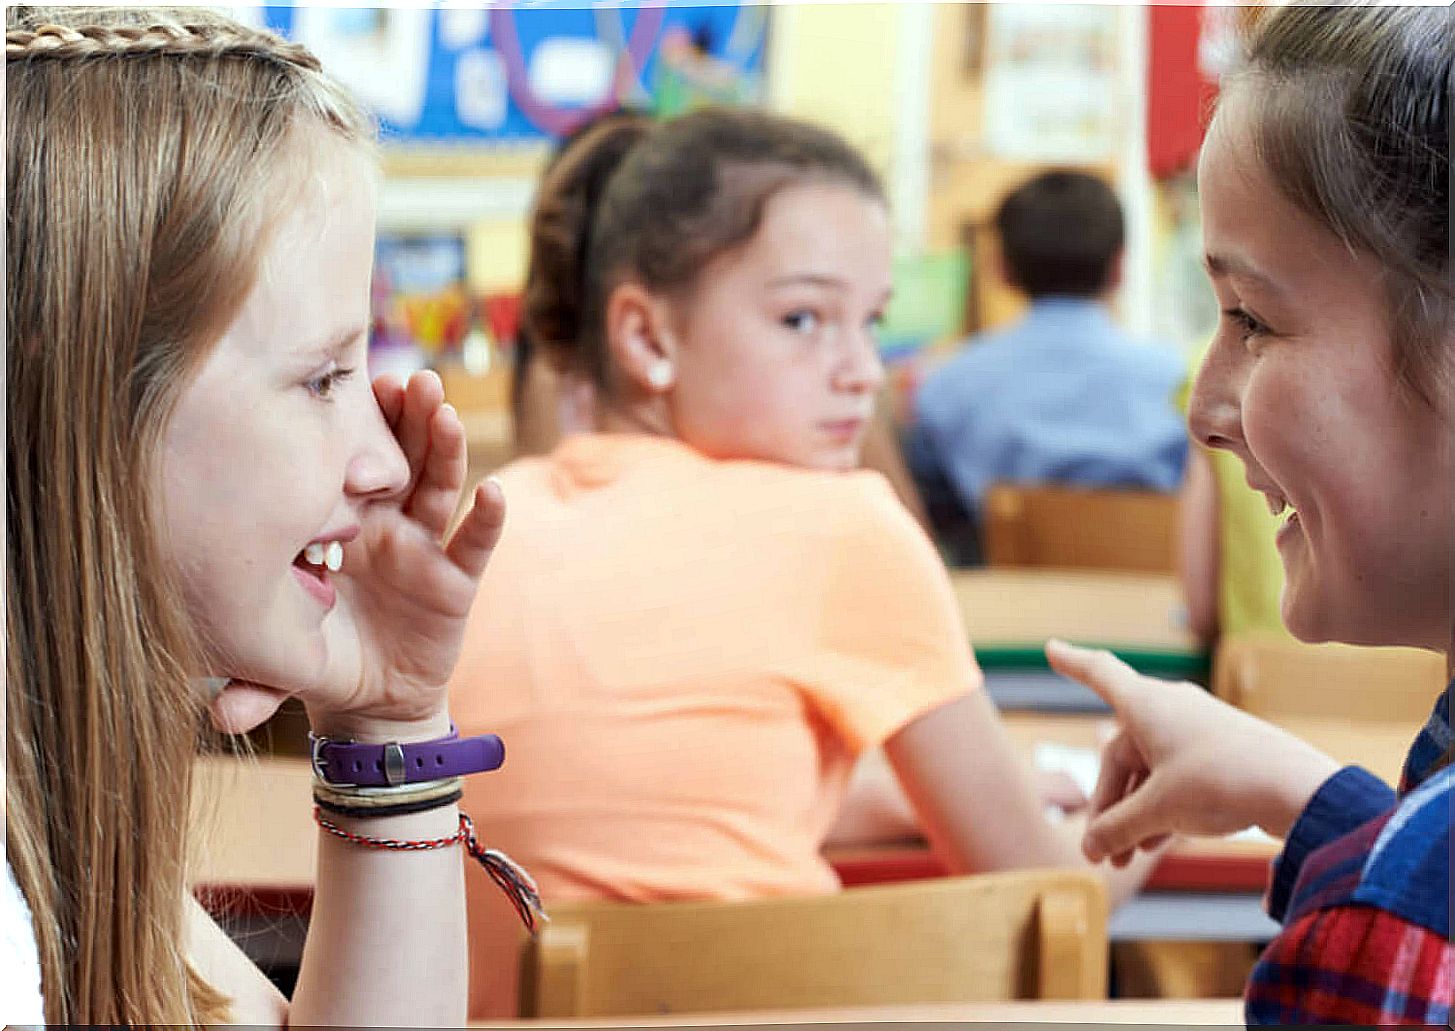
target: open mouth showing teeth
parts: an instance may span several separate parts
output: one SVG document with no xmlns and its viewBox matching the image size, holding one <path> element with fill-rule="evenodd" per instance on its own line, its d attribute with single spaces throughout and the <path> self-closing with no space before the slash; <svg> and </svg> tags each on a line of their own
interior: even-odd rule
<svg viewBox="0 0 1455 1031">
<path fill-rule="evenodd" d="M 325 572 L 336 572 L 341 569 L 343 558 L 343 547 L 339 541 L 331 541 L 326 544 L 319 542 L 310 543 L 294 561 L 295 565 L 321 580 L 325 579 Z"/>
</svg>

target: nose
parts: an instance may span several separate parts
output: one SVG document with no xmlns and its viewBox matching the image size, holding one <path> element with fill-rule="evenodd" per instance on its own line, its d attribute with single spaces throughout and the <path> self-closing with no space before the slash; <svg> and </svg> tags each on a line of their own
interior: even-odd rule
<svg viewBox="0 0 1455 1031">
<path fill-rule="evenodd" d="M 885 376 L 877 335 L 871 330 L 865 330 L 857 335 L 835 371 L 834 385 L 837 389 L 855 393 L 875 393 L 882 386 Z"/>
<path fill-rule="evenodd" d="M 345 491 L 355 498 L 387 498 L 403 492 L 410 482 L 409 463 L 371 390 L 366 403 L 360 405 L 360 424 L 356 446 L 346 468 Z"/>
<path fill-rule="evenodd" d="M 1238 353 L 1241 349 L 1228 346 L 1215 340 L 1197 373 L 1190 395 L 1188 413 L 1189 428 L 1193 437 L 1206 447 L 1237 451 L 1243 447 L 1241 407 L 1240 399 L 1246 371 Z"/>
</svg>

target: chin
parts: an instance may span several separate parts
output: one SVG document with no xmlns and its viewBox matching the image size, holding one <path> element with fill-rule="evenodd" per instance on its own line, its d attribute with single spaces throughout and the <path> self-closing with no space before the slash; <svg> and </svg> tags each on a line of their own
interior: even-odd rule
<svg viewBox="0 0 1455 1031">
<path fill-rule="evenodd" d="M 823 470 L 841 472 L 849 471 L 859 468 L 861 464 L 861 447 L 857 444 L 824 452 L 820 452 L 810 464 L 814 467 Z"/>
<path fill-rule="evenodd" d="M 310 632 L 282 635 L 265 642 L 257 642 L 256 646 L 246 658 L 236 664 L 241 669 L 228 671 L 230 675 L 285 691 L 293 692 L 318 682 L 325 672 L 329 655 L 329 646 L 321 628 Z"/>
<path fill-rule="evenodd" d="M 1286 581 L 1280 599 L 1280 617 L 1288 631 L 1297 639 L 1309 644 L 1323 643 L 1333 639 L 1328 635 L 1327 618 L 1322 618 L 1315 598 L 1311 597 L 1306 584 L 1301 587 L 1292 570 L 1285 569 Z"/>
<path fill-rule="evenodd" d="M 1377 626 L 1370 623 L 1368 610 L 1339 606 L 1328 599 L 1321 599 L 1310 589 L 1299 590 L 1296 585 L 1290 584 L 1284 588 L 1281 606 L 1281 617 L 1289 632 L 1300 641 L 1308 644 L 1337 643 L 1364 646 L 1381 646 L 1404 643 L 1388 639 Z"/>
</svg>

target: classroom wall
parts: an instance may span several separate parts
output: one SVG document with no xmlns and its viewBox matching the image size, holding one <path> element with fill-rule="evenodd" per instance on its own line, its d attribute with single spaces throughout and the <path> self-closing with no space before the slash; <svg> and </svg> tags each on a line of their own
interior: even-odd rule
<svg viewBox="0 0 1455 1031">
<path fill-rule="evenodd" d="M 769 63 L 769 106 L 780 113 L 810 119 L 838 131 L 863 151 L 881 175 L 891 175 L 895 135 L 897 43 L 903 14 L 900 4 L 784 4 L 775 7 Z"/>
<path fill-rule="evenodd" d="M 903 136 L 900 99 L 904 91 L 901 37 L 919 5 L 874 4 L 775 5 L 768 58 L 768 107 L 781 113 L 811 119 L 839 132 L 864 151 L 896 197 L 896 215 L 905 209 L 915 210 L 923 203 L 924 183 L 894 179 L 899 163 L 895 142 Z M 471 287 L 480 291 L 498 290 L 523 276 L 525 223 L 531 192 L 521 186 L 530 182 L 544 161 L 545 147 L 463 155 L 446 151 L 393 151 L 386 153 L 386 183 L 381 226 L 396 229 L 424 227 L 447 216 L 452 194 L 472 231 L 468 242 Z M 491 191 L 501 194 L 501 200 L 489 206 L 480 198 Z M 901 249 L 914 249 L 919 239 L 901 239 Z"/>
<path fill-rule="evenodd" d="M 915 253 L 964 247 L 970 252 L 974 287 L 966 310 L 971 330 L 1000 324 L 1019 315 L 1024 301 L 993 272 L 996 243 L 989 219 L 1003 194 L 1039 169 L 1036 163 L 998 157 L 984 148 L 983 82 L 971 54 L 984 40 L 988 4 L 937 3 L 775 4 L 766 65 L 769 108 L 830 126 L 861 148 L 884 177 L 894 211 L 898 253 Z M 470 286 L 481 293 L 507 290 L 524 276 L 526 218 L 534 184 L 548 148 L 538 145 L 491 151 L 386 150 L 381 227 L 386 230 L 469 227 Z M 1119 300 L 1119 314 L 1134 325 L 1145 323 L 1152 228 L 1148 185 L 1138 163 L 1144 143 L 1132 126 L 1124 145 L 1104 163 L 1086 167 L 1120 185 L 1129 216 L 1128 285 Z M 1143 68 L 1133 32 L 1121 59 L 1129 107 L 1136 107 Z M 1137 11 L 1127 10 L 1129 27 Z"/>
</svg>

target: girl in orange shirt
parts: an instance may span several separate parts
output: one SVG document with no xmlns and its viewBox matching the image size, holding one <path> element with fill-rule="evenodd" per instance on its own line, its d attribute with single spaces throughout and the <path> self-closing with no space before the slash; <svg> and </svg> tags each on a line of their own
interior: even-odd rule
<svg viewBox="0 0 1455 1031">
<path fill-rule="evenodd" d="M 881 745 L 934 848 L 954 872 L 1085 864 L 1072 837 L 1048 823 L 1032 779 L 984 692 L 948 578 L 931 544 L 879 475 L 855 470 L 882 373 L 875 330 L 891 294 L 891 222 L 880 184 L 861 156 L 831 132 L 760 112 L 705 110 L 662 125 L 615 119 L 587 133 L 547 173 L 532 221 L 532 262 L 523 311 L 527 331 L 568 373 L 589 379 L 597 396 L 597 432 L 567 437 L 550 456 L 518 460 L 500 473 L 512 511 L 472 616 L 452 688 L 452 710 L 463 731 L 486 727 L 505 736 L 511 755 L 499 779 L 466 795 L 497 843 L 530 867 L 550 900 L 738 898 L 838 890 L 821 851 L 858 755 Z M 475 1017 L 503 999 L 494 939 L 510 925 L 493 919 L 482 896 L 473 907 Z M 1117 872 L 1116 892 L 1130 890 L 1141 870 Z"/>
</svg>

